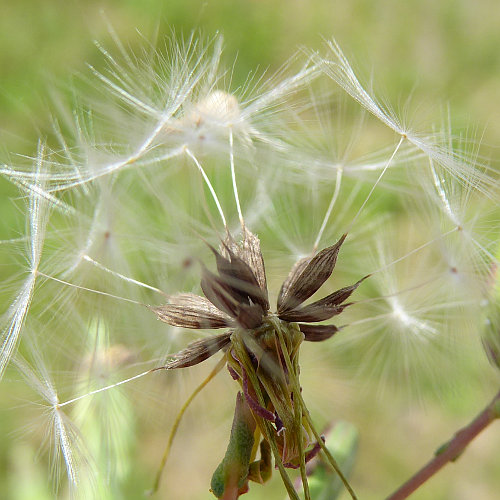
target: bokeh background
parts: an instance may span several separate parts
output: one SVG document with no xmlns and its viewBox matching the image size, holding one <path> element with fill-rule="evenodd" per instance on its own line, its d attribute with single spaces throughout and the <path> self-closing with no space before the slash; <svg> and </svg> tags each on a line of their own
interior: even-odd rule
<svg viewBox="0 0 500 500">
<path fill-rule="evenodd" d="M 249 72 L 259 68 L 277 69 L 302 45 L 314 49 L 323 47 L 323 38 L 335 37 L 355 66 L 363 67 L 365 76 L 372 76 L 379 93 L 393 103 L 405 103 L 410 93 L 412 103 L 435 111 L 436 121 L 441 119 L 443 108 L 449 105 L 456 130 L 472 130 L 481 141 L 481 154 L 498 167 L 500 134 L 500 8 L 495 0 L 464 1 L 365 1 L 237 0 L 199 1 L 187 0 L 57 1 L 2 1 L 0 21 L 0 146 L 4 155 L 33 153 L 39 135 L 50 128 L 51 93 L 69 92 L 72 75 L 87 72 L 86 63 L 98 68 L 104 63 L 92 40 L 98 40 L 105 46 L 110 40 L 110 24 L 125 45 L 141 43 L 137 29 L 145 40 L 161 45 L 165 35 L 185 34 L 195 30 L 209 36 L 219 31 L 225 38 L 224 59 L 230 64 L 235 60 L 233 82 L 244 82 Z M 344 396 L 342 417 L 356 424 L 360 434 L 360 449 L 352 481 L 361 499 L 383 498 L 429 459 L 434 450 L 480 410 L 491 396 L 481 379 L 472 379 L 455 394 L 426 397 L 425 388 L 419 401 L 410 396 L 380 397 L 369 386 Z M 500 430 L 496 424 L 479 437 L 456 463 L 448 466 L 413 496 L 416 500 L 475 499 L 494 500 L 500 490 Z M 4 436 L 0 452 L 0 497 L 15 500 L 54 498 L 44 464 L 37 457 L 37 449 L 26 443 L 6 403 L 0 407 L 0 433 Z M 206 462 L 208 468 L 219 459 L 208 459 L 211 440 L 202 441 L 211 428 L 207 423 L 199 423 L 199 429 L 179 435 L 189 449 L 199 449 L 200 461 L 193 465 L 177 455 L 164 479 L 199 491 L 197 467 Z M 116 498 L 137 498 L 151 485 L 151 473 L 161 454 L 165 433 L 158 440 L 153 433 L 135 446 L 139 459 L 127 485 Z M 22 215 L 13 209 L 9 199 L 19 193 L 0 177 L 0 239 L 16 238 L 23 229 Z M 252 486 L 248 499 L 285 497 L 277 473 L 270 487 Z M 308 387 L 309 374 L 314 368 L 313 362 L 304 368 L 304 391 L 314 393 L 315 387 Z M 221 418 L 229 423 L 232 401 L 220 408 Z M 195 429 L 199 421 L 189 416 L 186 428 Z M 203 375 L 195 370 L 190 377 L 200 380 Z M 211 405 L 209 388 L 204 405 Z M 4 401 L 4 388 L 0 385 L 0 400 Z M 200 493 L 199 498 L 208 498 L 210 493 Z"/>
</svg>

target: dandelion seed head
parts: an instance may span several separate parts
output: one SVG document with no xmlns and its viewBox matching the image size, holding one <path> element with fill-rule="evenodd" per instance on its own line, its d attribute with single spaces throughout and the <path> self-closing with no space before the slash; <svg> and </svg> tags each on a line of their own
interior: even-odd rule
<svg viewBox="0 0 500 500">
<path fill-rule="evenodd" d="M 237 98 L 233 95 L 221 90 L 215 90 L 195 105 L 190 113 L 186 116 L 186 120 L 197 127 L 201 126 L 206 122 L 225 127 L 236 124 L 240 118 L 240 107 Z"/>
<path fill-rule="evenodd" d="M 323 342 L 325 371 L 332 366 L 351 384 L 353 400 L 362 382 L 398 385 L 403 390 L 428 384 L 443 388 L 462 369 L 454 348 L 474 360 L 479 318 L 482 327 L 493 265 L 498 262 L 498 217 L 492 172 L 446 132 L 419 133 L 360 82 L 336 42 L 330 42 L 327 57 L 311 54 L 303 61 L 297 57 L 273 76 L 258 72 L 242 85 L 234 85 L 221 62 L 222 38 L 199 42 L 194 35 L 185 41 L 168 40 L 165 52 L 150 46 L 132 52 L 116 40 L 116 48 L 98 47 L 108 65 L 103 69 L 89 67 L 90 97 L 78 98 L 67 108 L 61 103 L 52 130 L 56 145 L 39 147 L 36 155 L 0 169 L 28 198 L 25 262 L 15 297 L 4 315 L 0 372 L 13 356 L 25 324 L 37 330 L 44 356 L 52 360 L 60 373 L 59 381 L 35 355 L 29 361 L 14 358 L 26 381 L 41 399 L 51 430 L 52 454 L 57 455 L 69 481 L 85 493 L 90 480 L 102 499 L 129 475 L 134 463 L 137 431 L 146 420 L 153 432 L 164 427 L 163 412 L 171 412 L 187 386 L 181 374 L 155 378 L 158 393 L 147 376 L 150 368 L 186 368 L 218 353 L 230 365 L 247 405 L 280 446 L 276 455 L 295 468 L 303 451 L 318 438 L 294 413 L 302 396 L 297 369 L 286 367 L 286 353 L 292 361 L 302 341 Z M 345 114 L 331 83 L 339 84 L 356 115 Z M 203 267 L 199 283 L 199 265 L 211 251 L 216 257 L 217 275 Z M 224 328 L 223 334 L 203 334 L 193 342 L 186 329 Z M 330 415 L 335 400 L 330 394 L 318 402 L 318 411 Z M 341 244 L 343 248 L 332 280 L 330 275 Z M 327 295 L 317 301 L 313 296 L 321 285 Z M 243 379 L 251 374 L 264 377 L 264 383 Z M 322 323 L 342 312 L 341 323 Z M 294 346 L 281 346 L 280 331 Z M 209 397 L 204 409 L 215 411 L 216 406 Z M 268 399 L 259 399 L 256 389 L 263 390 Z M 485 319 L 490 328 L 497 320 L 492 316 Z M 277 297 L 268 298 L 268 282 Z M 140 390 L 133 384 L 144 376 Z M 228 388 L 216 392 L 225 399 Z M 284 374 L 280 388 L 274 381 Z"/>
<path fill-rule="evenodd" d="M 20 291 L 8 310 L 5 319 L 2 323 L 3 330 L 0 337 L 1 341 L 0 352 L 0 380 L 10 360 L 17 348 L 18 343 L 32 300 L 46 234 L 46 228 L 50 212 L 48 200 L 40 196 L 39 192 L 44 192 L 44 184 L 39 178 L 44 167 L 45 155 L 45 149 L 41 142 L 38 146 L 38 153 L 35 165 L 35 189 L 30 190 L 28 196 L 28 222 L 27 233 L 29 237 L 27 241 L 26 258 L 29 268 L 29 274 L 22 285 Z"/>
<path fill-rule="evenodd" d="M 450 148 L 446 133 L 440 134 L 426 135 L 415 131 L 402 123 L 390 106 L 381 104 L 372 92 L 367 91 L 360 82 L 349 62 L 335 40 L 327 42 L 329 53 L 325 58 L 317 54 L 312 54 L 313 58 L 326 75 L 332 79 L 365 109 L 377 118 L 390 129 L 425 155 L 430 161 L 434 162 L 461 184 L 470 187 L 492 198 L 495 196 L 496 182 L 493 176 L 489 175 L 487 166 L 479 164 L 469 155 L 463 154 L 461 150 L 457 152 Z"/>
<path fill-rule="evenodd" d="M 87 469 L 90 465 L 90 460 L 78 430 L 59 405 L 59 398 L 54 384 L 50 377 L 49 372 L 40 352 L 32 348 L 33 365 L 18 354 L 14 359 L 14 363 L 24 379 L 31 388 L 48 403 L 44 408 L 46 430 L 44 436 L 45 444 L 49 446 L 51 465 L 51 469 L 57 484 L 60 480 L 60 467 L 63 463 L 69 484 L 73 488 L 78 487 L 81 469 Z"/>
<path fill-rule="evenodd" d="M 437 330 L 426 322 L 413 317 L 405 311 L 401 303 L 397 297 L 390 297 L 389 302 L 392 308 L 394 317 L 396 322 L 400 323 L 399 329 L 402 331 L 402 334 L 407 334 L 410 332 L 425 341 L 425 335 L 434 335 L 439 334 Z"/>
<path fill-rule="evenodd" d="M 164 137 L 167 142 L 178 143 L 184 143 L 185 149 L 189 146 L 206 153 L 208 148 L 215 152 L 222 152 L 227 143 L 230 129 L 243 138 L 249 133 L 241 119 L 240 107 L 236 96 L 222 90 L 214 90 L 190 106 L 186 105 L 186 109 L 182 117 L 170 122 L 164 129 Z"/>
</svg>

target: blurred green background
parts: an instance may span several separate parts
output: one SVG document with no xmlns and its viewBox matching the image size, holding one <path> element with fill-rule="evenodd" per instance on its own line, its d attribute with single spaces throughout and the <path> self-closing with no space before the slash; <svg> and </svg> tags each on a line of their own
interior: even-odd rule
<svg viewBox="0 0 500 500">
<path fill-rule="evenodd" d="M 500 8 L 495 0 L 468 1 L 394 0 L 367 1 L 239 0 L 196 1 L 192 0 L 94 1 L 61 0 L 4 2 L 0 19 L 0 145 L 4 152 L 32 153 L 41 129 L 45 130 L 50 120 L 50 95 L 56 82 L 59 88 L 69 82 L 71 75 L 86 71 L 86 63 L 99 67 L 104 61 L 92 42 L 96 39 L 105 46 L 110 39 L 108 22 L 127 46 L 139 43 L 138 31 L 149 41 L 159 40 L 173 31 L 180 34 L 198 30 L 208 37 L 219 31 L 225 38 L 225 59 L 230 65 L 234 60 L 234 82 L 243 82 L 250 71 L 279 68 L 302 45 L 315 49 L 323 47 L 322 37 L 335 37 L 361 75 L 369 79 L 373 76 L 376 88 L 397 108 L 411 96 L 411 102 L 426 109 L 435 107 L 440 119 L 448 103 L 453 111 L 454 128 L 470 128 L 482 139 L 484 155 L 496 161 L 500 139 L 500 29 Z M 0 224 L 0 234 L 9 234 L 10 220 L 4 216 Z M 5 214 L 5 196 L 9 189 L 2 181 L 0 208 Z"/>
<path fill-rule="evenodd" d="M 48 130 L 50 122 L 50 94 L 54 84 L 63 89 L 74 73 L 86 73 L 86 62 L 99 68 L 104 61 L 92 42 L 97 38 L 105 47 L 110 38 L 108 21 L 125 45 L 138 43 L 137 30 L 148 40 L 161 40 L 172 33 L 185 34 L 195 30 L 209 36 L 219 31 L 225 38 L 225 59 L 230 64 L 236 59 L 233 81 L 243 83 L 248 73 L 258 68 L 278 69 L 301 45 L 321 49 L 324 38 L 335 37 L 355 66 L 364 69 L 361 73 L 373 79 L 381 94 L 397 107 L 412 94 L 412 103 L 436 109 L 436 118 L 440 119 L 443 105 L 450 105 L 454 123 L 460 130 L 471 126 L 483 140 L 482 153 L 498 165 L 498 147 L 500 139 L 500 9 L 497 0 L 459 1 L 412 0 L 348 1 L 314 0 L 228 0 L 206 1 L 180 0 L 62 1 L 2 0 L 0 23 L 0 144 L 4 154 L 34 152 L 40 131 Z M 489 396 L 479 389 L 481 380 L 471 381 L 469 398 L 458 400 L 452 395 L 439 401 L 432 399 L 424 406 L 417 402 L 395 400 L 390 407 L 380 405 L 374 391 L 349 396 L 350 416 L 360 430 L 360 454 L 352 479 L 361 499 L 376 499 L 391 491 L 427 460 L 438 446 L 480 410 Z M 500 490 L 499 425 L 487 430 L 456 464 L 449 466 L 412 497 L 417 500 L 476 499 L 493 500 Z M 20 441 L 9 439 L 9 445 L 0 448 L 0 497 L 19 500 L 53 498 L 45 470 L 36 460 L 36 453 Z M 18 193 L 5 179 L 0 179 L 0 239 L 15 237 L 22 228 L 20 216 L 12 210 L 9 197 Z M 138 466 L 131 478 L 127 496 L 118 498 L 137 498 L 150 484 L 150 471 Z M 0 411 L 0 433 L 12 432 L 13 421 L 3 407 Z M 268 488 L 269 498 L 284 498 L 278 479 Z M 253 485 L 249 498 L 259 498 L 265 490 Z M 156 443 L 146 443 L 137 453 L 145 456 Z M 304 376 L 305 393 L 315 388 L 307 388 L 307 370 Z"/>
</svg>

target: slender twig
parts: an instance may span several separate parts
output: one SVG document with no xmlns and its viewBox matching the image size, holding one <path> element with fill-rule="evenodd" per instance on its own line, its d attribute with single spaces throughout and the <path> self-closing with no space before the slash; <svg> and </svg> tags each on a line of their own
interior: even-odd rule
<svg viewBox="0 0 500 500">
<path fill-rule="evenodd" d="M 158 491 L 161 477 L 170 453 L 171 448 L 179 426 L 185 412 L 194 399 L 215 376 L 219 373 L 226 363 L 225 357 L 223 357 L 204 380 L 196 388 L 185 402 L 178 414 L 175 420 L 168 438 L 168 441 L 158 470 L 155 479 L 153 487 L 148 493 L 151 495 Z"/>
<path fill-rule="evenodd" d="M 450 441 L 446 443 L 437 450 L 434 458 L 429 461 L 426 465 L 385 500 L 404 500 L 449 462 L 455 461 L 476 436 L 496 419 L 500 417 L 500 390 L 490 403 L 467 425 L 458 431 Z"/>
</svg>

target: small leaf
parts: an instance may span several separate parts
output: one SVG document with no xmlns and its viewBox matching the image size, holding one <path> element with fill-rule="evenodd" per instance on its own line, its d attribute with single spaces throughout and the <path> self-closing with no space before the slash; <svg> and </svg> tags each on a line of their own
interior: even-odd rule
<svg viewBox="0 0 500 500">
<path fill-rule="evenodd" d="M 237 396 L 235 412 L 231 431 L 230 440 L 224 458 L 212 476 L 211 485 L 211 490 L 217 498 L 222 498 L 231 491 L 234 494 L 229 498 L 236 498 L 241 494 L 248 490 L 248 476 L 254 441 L 254 433 L 256 428 L 256 424 L 252 414 L 244 399 L 242 394 L 238 392 Z"/>
<path fill-rule="evenodd" d="M 321 251 L 308 261 L 296 263 L 283 285 L 278 300 L 278 315 L 298 306 L 316 292 L 328 278 L 334 269 L 339 251 L 347 235 L 345 233 L 337 243 Z"/>
<path fill-rule="evenodd" d="M 250 465 L 248 479 L 255 482 L 262 484 L 269 480 L 272 474 L 272 460 L 271 449 L 269 444 L 264 438 L 260 444 L 260 460 L 252 462 Z"/>
<path fill-rule="evenodd" d="M 167 362 L 165 366 L 166 369 L 173 369 L 189 367 L 198 364 L 207 359 L 220 350 L 230 344 L 232 332 L 226 332 L 226 333 L 210 337 L 192 342 L 183 350 L 173 355 L 173 359 Z"/>
<path fill-rule="evenodd" d="M 211 329 L 227 327 L 232 324 L 231 318 L 215 307 L 210 301 L 203 297 L 190 293 L 184 293 L 168 297 L 169 302 L 165 305 L 149 308 L 157 315 L 160 320 L 177 327 L 195 329 L 201 329 L 206 328 Z"/>
</svg>

